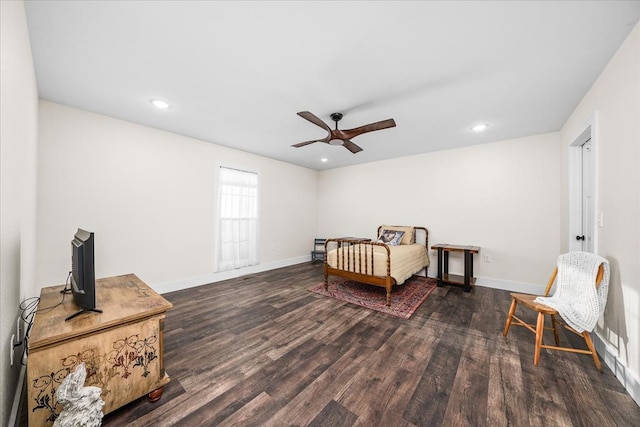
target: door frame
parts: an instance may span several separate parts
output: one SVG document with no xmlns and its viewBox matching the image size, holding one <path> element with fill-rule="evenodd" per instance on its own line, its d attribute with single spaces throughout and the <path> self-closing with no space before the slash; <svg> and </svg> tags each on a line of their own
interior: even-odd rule
<svg viewBox="0 0 640 427">
<path fill-rule="evenodd" d="M 576 137 L 572 139 L 569 145 L 568 150 L 569 174 L 568 172 L 569 196 L 569 207 L 568 246 L 570 251 L 577 251 L 582 249 L 581 243 L 575 239 L 575 236 L 582 234 L 582 146 L 591 138 L 591 142 L 593 159 L 593 194 L 594 224 L 592 232 L 594 253 L 598 253 L 598 226 L 600 215 L 597 213 L 599 204 L 598 191 L 598 152 L 597 113 L 594 113 L 593 117 L 582 129 L 581 133 Z"/>
</svg>

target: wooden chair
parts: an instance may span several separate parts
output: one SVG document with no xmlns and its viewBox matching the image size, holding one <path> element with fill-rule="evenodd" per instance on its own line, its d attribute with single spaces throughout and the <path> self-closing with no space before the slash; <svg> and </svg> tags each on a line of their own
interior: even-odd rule
<svg viewBox="0 0 640 427">
<path fill-rule="evenodd" d="M 601 363 L 595 350 L 589 331 L 578 332 L 564 322 L 560 322 L 565 328 L 583 338 L 588 349 L 586 350 L 560 346 L 557 326 L 559 322 L 556 316 L 559 316 L 559 312 L 551 307 L 535 301 L 537 295 L 524 294 L 520 293 L 511 293 L 512 303 L 507 318 L 503 334 L 505 338 L 512 324 L 525 327 L 535 334 L 534 365 L 538 366 L 541 348 L 571 352 L 592 355 L 593 359 L 598 370 L 602 371 Z M 531 310 L 538 313 L 536 325 L 530 324 L 524 321 L 514 314 L 519 303 Z M 598 269 L 595 283 L 586 285 L 595 286 L 597 290 L 602 282 L 605 272 L 604 263 L 600 263 Z M 545 345 L 543 342 L 543 334 L 545 329 L 554 331 L 555 345 Z M 558 267 L 556 267 L 545 289 L 543 296 L 548 296 L 558 273 Z M 552 328 L 545 328 L 545 315 L 550 315 Z"/>
<path fill-rule="evenodd" d="M 314 246 L 311 252 L 311 262 L 320 261 L 324 262 L 325 256 L 325 245 L 326 239 L 320 238 L 314 238 Z"/>
</svg>

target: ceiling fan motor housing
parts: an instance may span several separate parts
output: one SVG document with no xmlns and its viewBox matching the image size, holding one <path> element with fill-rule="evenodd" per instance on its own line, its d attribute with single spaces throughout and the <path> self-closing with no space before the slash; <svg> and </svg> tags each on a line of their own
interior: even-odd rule
<svg viewBox="0 0 640 427">
<path fill-rule="evenodd" d="M 341 113 L 332 113 L 330 116 L 331 119 L 337 123 L 339 121 L 343 118 L 343 114 Z"/>
</svg>

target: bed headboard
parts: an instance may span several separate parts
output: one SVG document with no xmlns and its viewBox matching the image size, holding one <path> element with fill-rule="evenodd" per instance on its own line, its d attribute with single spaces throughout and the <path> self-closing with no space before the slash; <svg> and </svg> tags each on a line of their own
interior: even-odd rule
<svg viewBox="0 0 640 427">
<path fill-rule="evenodd" d="M 384 225 L 380 225 L 377 230 L 376 236 L 379 236 L 381 231 L 384 227 L 389 228 L 407 228 L 405 227 L 413 228 L 414 238 L 415 242 L 420 244 L 424 244 L 428 251 L 428 231 L 425 227 L 415 226 L 406 226 Z"/>
</svg>

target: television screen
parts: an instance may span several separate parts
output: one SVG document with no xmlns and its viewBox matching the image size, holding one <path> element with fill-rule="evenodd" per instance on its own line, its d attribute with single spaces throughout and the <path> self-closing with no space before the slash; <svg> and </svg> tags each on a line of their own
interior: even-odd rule
<svg viewBox="0 0 640 427">
<path fill-rule="evenodd" d="M 85 312 L 95 312 L 102 313 L 102 311 L 96 308 L 96 292 L 95 279 L 94 256 L 94 233 L 78 229 L 71 243 L 72 253 L 71 290 L 75 304 L 81 309 L 65 319 L 69 320 Z"/>
</svg>

